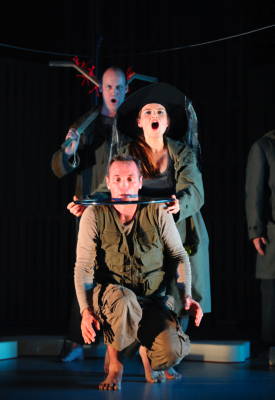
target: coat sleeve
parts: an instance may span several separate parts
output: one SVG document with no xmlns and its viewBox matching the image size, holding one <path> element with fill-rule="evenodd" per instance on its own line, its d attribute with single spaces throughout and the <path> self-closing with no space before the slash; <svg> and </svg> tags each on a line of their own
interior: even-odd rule
<svg viewBox="0 0 275 400">
<path fill-rule="evenodd" d="M 68 174 L 72 172 L 79 166 L 80 160 L 80 159 L 77 153 L 76 158 L 76 162 L 75 166 L 72 162 L 72 157 L 67 157 L 63 149 L 64 148 L 61 148 L 54 153 L 51 160 L 51 167 L 54 174 L 56 177 L 61 178 Z"/>
<path fill-rule="evenodd" d="M 268 189 L 267 185 L 268 175 L 268 164 L 265 152 L 260 142 L 258 141 L 253 144 L 249 152 L 248 157 L 246 171 L 245 198 L 245 203 L 249 240 L 258 237 L 265 236 L 266 232 L 266 220 L 265 216 L 267 193 Z"/>
<path fill-rule="evenodd" d="M 61 144 L 61 148 L 56 151 L 53 155 L 51 161 L 51 168 L 55 176 L 61 178 L 77 169 L 80 164 L 80 156 L 77 151 L 75 161 L 72 156 L 67 156 L 64 151 L 64 148 Z M 91 125 L 98 115 L 99 113 L 98 109 L 92 109 L 77 120 L 70 128 L 77 129 L 87 118 L 91 116 L 93 118 L 89 126 Z M 79 148 L 85 148 L 86 139 L 82 134 L 80 140 Z"/>
<path fill-rule="evenodd" d="M 169 268 L 175 265 L 177 282 L 180 287 L 183 285 L 184 287 L 186 297 L 188 295 L 192 296 L 191 289 L 191 270 L 190 261 L 187 253 L 184 247 L 183 247 L 181 239 L 173 218 L 172 214 L 168 214 L 161 206 L 158 209 L 158 224 L 163 242 L 165 247 L 167 259 L 166 261 Z M 170 273 L 173 271 L 169 271 Z"/>
<path fill-rule="evenodd" d="M 202 177 L 197 165 L 197 161 L 195 153 L 190 148 L 184 144 L 177 144 L 175 148 L 168 147 L 170 155 L 174 161 L 176 188 L 176 196 L 179 200 L 180 204 L 180 210 L 177 222 L 191 216 L 200 210 L 204 203 L 204 193 Z"/>
</svg>

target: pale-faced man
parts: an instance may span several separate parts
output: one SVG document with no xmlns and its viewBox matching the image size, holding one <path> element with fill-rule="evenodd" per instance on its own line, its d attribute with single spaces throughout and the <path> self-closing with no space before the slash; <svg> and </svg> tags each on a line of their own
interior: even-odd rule
<svg viewBox="0 0 275 400">
<path fill-rule="evenodd" d="M 203 314 L 200 305 L 191 298 L 191 276 L 189 259 L 184 249 L 172 215 L 167 213 L 161 205 L 152 204 L 142 205 L 134 202 L 138 197 L 138 192 L 142 185 L 142 178 L 137 161 L 129 156 L 118 156 L 111 161 L 106 179 L 107 186 L 110 191 L 112 199 L 122 199 L 134 203 L 96 206 L 90 206 L 84 212 L 80 222 L 75 269 L 75 287 L 82 317 L 81 328 L 85 343 L 94 343 L 98 328 L 102 327 L 109 358 L 108 373 L 105 379 L 100 383 L 99 388 L 103 390 L 116 390 L 120 388 L 123 371 L 123 352 L 136 343 L 144 347 L 153 370 L 164 370 L 180 362 L 189 351 L 190 344 L 188 336 L 183 333 L 174 313 L 174 298 L 166 293 L 167 281 L 176 277 L 184 308 L 188 309 L 195 318 L 195 325 L 199 325 Z"/>
</svg>

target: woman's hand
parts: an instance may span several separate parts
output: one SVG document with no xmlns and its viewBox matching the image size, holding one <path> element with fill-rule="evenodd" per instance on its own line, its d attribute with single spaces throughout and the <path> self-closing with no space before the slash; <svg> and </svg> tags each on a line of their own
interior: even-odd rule
<svg viewBox="0 0 275 400">
<path fill-rule="evenodd" d="M 166 211 L 169 213 L 175 214 L 179 212 L 180 208 L 179 201 L 176 197 L 175 195 L 170 196 L 174 199 L 176 200 L 170 203 L 167 203 L 167 206 Z"/>
<path fill-rule="evenodd" d="M 73 215 L 77 217 L 81 217 L 86 207 L 86 206 L 80 204 L 76 204 L 73 202 L 79 199 L 77 198 L 79 197 L 75 196 L 73 198 L 74 201 L 69 203 L 67 206 L 67 208 Z"/>
<path fill-rule="evenodd" d="M 199 326 L 203 316 L 203 312 L 201 307 L 200 304 L 193 299 L 192 300 L 191 296 L 186 296 L 185 299 L 185 307 L 184 305 L 185 310 L 189 312 L 190 315 L 194 317 L 194 323 L 197 328 Z"/>
</svg>

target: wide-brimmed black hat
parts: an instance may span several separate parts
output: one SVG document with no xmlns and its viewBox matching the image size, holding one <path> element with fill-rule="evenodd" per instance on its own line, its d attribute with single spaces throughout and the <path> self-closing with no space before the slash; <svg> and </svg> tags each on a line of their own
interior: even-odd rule
<svg viewBox="0 0 275 400">
<path fill-rule="evenodd" d="M 137 119 L 140 109 L 147 104 L 156 103 L 163 105 L 166 109 L 170 119 L 169 136 L 176 138 L 178 137 L 183 138 L 188 126 L 188 117 L 186 113 L 186 105 L 189 101 L 185 95 L 177 88 L 167 83 L 154 83 L 143 87 L 127 97 L 126 99 L 119 108 L 117 112 L 117 127 L 120 132 L 130 137 L 134 137 L 140 133 L 137 127 Z"/>
</svg>

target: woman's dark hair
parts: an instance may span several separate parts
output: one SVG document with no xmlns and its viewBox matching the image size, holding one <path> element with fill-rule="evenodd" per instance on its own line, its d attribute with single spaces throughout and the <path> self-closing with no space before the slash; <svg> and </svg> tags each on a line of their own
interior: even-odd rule
<svg viewBox="0 0 275 400">
<path fill-rule="evenodd" d="M 141 161 L 140 163 L 142 175 L 145 178 L 153 177 L 159 174 L 159 170 L 156 164 L 153 162 L 152 151 L 150 147 L 146 142 L 143 133 L 141 133 L 135 141 L 130 142 L 129 147 L 129 151 L 132 156 L 136 159 Z"/>
</svg>

